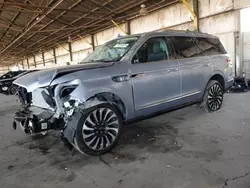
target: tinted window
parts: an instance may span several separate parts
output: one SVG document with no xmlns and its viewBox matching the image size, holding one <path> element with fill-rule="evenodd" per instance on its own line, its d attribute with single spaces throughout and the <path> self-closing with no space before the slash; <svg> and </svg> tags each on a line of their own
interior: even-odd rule
<svg viewBox="0 0 250 188">
<path fill-rule="evenodd" d="M 9 72 L 4 75 L 3 74 L 3 78 L 12 78 L 13 76 L 13 72 L 11 71 Z"/>
<path fill-rule="evenodd" d="M 167 43 L 165 37 L 156 37 L 150 39 L 145 43 L 143 45 L 138 51 L 136 55 L 135 55 L 133 59 L 133 63 L 143 63 L 148 62 L 161 61 L 169 59 L 172 55 L 171 50 L 169 51 Z"/>
<path fill-rule="evenodd" d="M 201 48 L 206 55 L 211 55 L 226 54 L 226 52 L 223 46 L 218 38 L 197 38 L 197 42 L 200 49 Z"/>
<path fill-rule="evenodd" d="M 21 73 L 20 71 L 15 71 L 12 73 L 12 77 L 14 77 Z"/>
<path fill-rule="evenodd" d="M 189 58 L 193 57 L 202 56 L 204 55 L 201 49 L 197 46 L 197 42 L 195 38 L 193 37 L 173 37 L 173 43 L 176 54 L 176 58 L 178 59 L 185 58 Z"/>
</svg>

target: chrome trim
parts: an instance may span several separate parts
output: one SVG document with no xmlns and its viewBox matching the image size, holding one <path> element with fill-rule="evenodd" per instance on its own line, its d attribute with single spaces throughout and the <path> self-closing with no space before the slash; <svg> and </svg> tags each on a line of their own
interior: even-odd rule
<svg viewBox="0 0 250 188">
<path fill-rule="evenodd" d="M 170 98 L 172 99 L 163 100 L 148 104 L 143 106 L 139 108 L 136 108 L 136 110 L 140 110 L 151 107 L 155 106 L 169 102 L 170 102 L 181 99 L 183 97 L 179 96 L 181 97 Z"/>
<path fill-rule="evenodd" d="M 141 110 L 147 108 L 156 106 L 162 104 L 169 102 L 170 102 L 181 99 L 185 97 L 187 97 L 201 93 L 201 91 L 196 91 L 194 92 L 193 92 L 177 97 L 165 100 L 163 100 L 156 102 L 145 105 L 139 108 L 136 108 L 136 110 Z"/>
<path fill-rule="evenodd" d="M 201 91 L 196 91 L 194 92 L 193 92 L 182 95 L 182 98 L 187 97 L 201 93 Z"/>
</svg>

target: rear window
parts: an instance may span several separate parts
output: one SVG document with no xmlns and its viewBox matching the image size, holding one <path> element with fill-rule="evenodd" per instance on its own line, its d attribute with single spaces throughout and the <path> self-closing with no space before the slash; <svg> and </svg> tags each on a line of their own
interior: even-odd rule
<svg viewBox="0 0 250 188">
<path fill-rule="evenodd" d="M 226 54 L 227 53 L 225 49 L 218 38 L 205 38 L 187 37 L 179 37 L 177 36 L 172 39 L 176 56 L 177 59 L 188 58 L 203 56 L 216 55 L 222 54 Z"/>
<path fill-rule="evenodd" d="M 189 58 L 194 57 L 203 56 L 203 53 L 201 49 L 197 46 L 197 42 L 195 38 L 193 37 L 173 37 L 173 43 L 176 54 L 176 58 L 178 59 L 185 58 Z"/>
<path fill-rule="evenodd" d="M 227 53 L 225 49 L 218 38 L 197 38 L 197 42 L 200 49 L 201 48 L 205 55 L 214 55 L 225 54 Z"/>
</svg>

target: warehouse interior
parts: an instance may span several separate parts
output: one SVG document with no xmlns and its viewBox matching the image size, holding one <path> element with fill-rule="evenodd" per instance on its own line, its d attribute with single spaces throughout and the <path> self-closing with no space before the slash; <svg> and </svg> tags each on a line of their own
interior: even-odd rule
<svg viewBox="0 0 250 188">
<path fill-rule="evenodd" d="M 3 31 L 1 35 L 1 71 L 5 72 L 16 67 L 27 69 L 42 68 L 64 65 L 68 62 L 72 64 L 78 63 L 97 47 L 110 40 L 115 38 L 119 35 L 135 34 L 152 31 L 170 30 L 196 30 L 193 23 L 194 17 L 186 5 L 179 1 L 164 0 L 146 1 L 98 1 L 92 0 L 87 2 L 78 0 L 80 1 L 67 1 L 57 2 L 53 1 L 49 2 L 45 1 L 25 1 L 1 2 L 1 27 L 3 27 Z M 249 27 L 246 23 L 249 16 L 249 0 L 243 0 L 227 1 L 225 0 L 205 0 L 201 1 L 187 1 L 188 4 L 198 18 L 198 31 L 219 36 L 230 55 L 234 64 L 234 71 L 241 76 L 245 71 L 248 75 L 248 53 L 243 53 L 244 49 L 248 49 L 249 37 Z M 145 13 L 140 13 L 141 5 L 145 6 Z"/>
<path fill-rule="evenodd" d="M 195 187 L 246 188 L 250 186 L 250 160 L 249 143 L 250 139 L 249 94 L 245 93 L 225 93 L 225 105 L 220 111 L 210 114 L 202 113 L 196 105 L 181 109 L 124 127 L 124 133 L 118 147 L 113 151 L 102 156 L 93 157 L 82 155 L 76 152 L 69 152 L 59 140 L 61 136 L 53 132 L 44 139 L 40 136 L 28 137 L 19 130 L 13 133 L 12 126 L 12 118 L 15 111 L 20 105 L 16 96 L 0 95 L 0 143 L 0 165 L 2 169 L 0 173 L 0 187 L 4 188 L 35 187 L 75 187 L 101 188 L 122 187 L 141 187 L 145 188 L 158 187 L 195 188 Z M 245 80 L 250 80 L 250 0 L 0 0 L 0 76 L 10 71 L 25 70 L 40 70 L 78 64 L 98 47 L 111 40 L 123 36 L 155 31 L 183 30 L 207 33 L 219 37 L 231 59 L 234 77 L 244 76 Z"/>
</svg>

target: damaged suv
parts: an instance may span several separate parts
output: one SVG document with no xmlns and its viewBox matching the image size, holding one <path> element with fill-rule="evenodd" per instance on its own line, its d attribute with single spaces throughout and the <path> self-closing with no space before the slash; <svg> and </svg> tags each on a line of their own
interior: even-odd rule
<svg viewBox="0 0 250 188">
<path fill-rule="evenodd" d="M 166 32 L 153 32 L 117 38 L 99 47 L 80 64 L 49 69 L 28 74 L 18 79 L 14 82 L 19 88 L 19 98 L 23 105 L 15 114 L 13 125 L 15 129 L 18 123 L 26 134 L 44 133 L 49 130 L 60 130 L 62 139 L 70 146 L 74 147 L 82 153 L 90 155 L 99 155 L 109 151 L 115 146 L 119 138 L 124 123 L 128 123 L 138 119 L 142 119 L 163 112 L 191 104 L 198 103 L 208 112 L 213 112 L 221 109 L 224 90 L 233 84 L 233 78 L 231 62 L 223 46 L 218 38 L 204 33 L 181 31 L 168 31 Z"/>
</svg>

